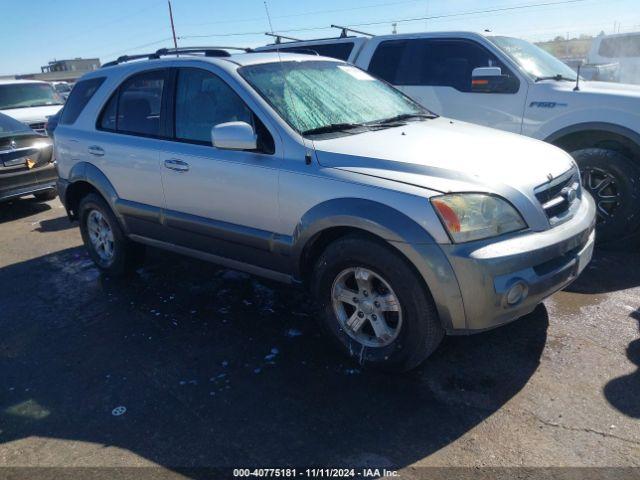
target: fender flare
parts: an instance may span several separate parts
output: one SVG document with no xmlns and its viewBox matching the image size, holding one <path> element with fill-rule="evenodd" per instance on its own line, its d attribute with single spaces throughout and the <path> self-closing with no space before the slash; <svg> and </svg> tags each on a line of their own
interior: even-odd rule
<svg viewBox="0 0 640 480">
<path fill-rule="evenodd" d="M 326 230 L 337 227 L 345 227 L 359 229 L 374 235 L 386 241 L 410 262 L 422 278 L 432 296 L 439 314 L 443 327 L 448 330 L 452 328 L 463 328 L 466 323 L 466 318 L 459 285 L 452 267 L 443 251 L 430 234 L 415 221 L 396 209 L 374 201 L 357 198 L 340 198 L 326 201 L 315 206 L 305 213 L 296 227 L 292 238 L 291 257 L 295 277 L 301 278 L 306 248 L 312 244 L 313 239 Z"/>
<path fill-rule="evenodd" d="M 552 143 L 561 138 L 567 135 L 580 132 L 594 130 L 607 132 L 619 135 L 627 138 L 636 145 L 640 150 L 640 133 L 625 127 L 615 124 L 604 122 L 585 122 L 565 127 L 551 134 L 544 139 L 545 142 Z"/>
<path fill-rule="evenodd" d="M 66 188 L 68 190 L 75 183 L 82 181 L 87 183 L 97 190 L 99 194 L 103 197 L 120 223 L 122 228 L 127 232 L 126 223 L 119 210 L 116 206 L 119 197 L 115 189 L 104 173 L 96 166 L 87 162 L 79 162 L 72 167 L 69 173 L 67 181 L 69 182 Z M 65 207 L 68 211 L 68 195 L 65 195 Z"/>
</svg>

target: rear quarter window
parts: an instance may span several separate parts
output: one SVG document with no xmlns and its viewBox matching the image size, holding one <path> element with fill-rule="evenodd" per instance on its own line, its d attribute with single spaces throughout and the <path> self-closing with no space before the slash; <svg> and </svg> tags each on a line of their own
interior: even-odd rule
<svg viewBox="0 0 640 480">
<path fill-rule="evenodd" d="M 603 38 L 601 41 L 598 52 L 601 57 L 609 58 L 640 57 L 640 35 L 626 35 L 618 37 Z"/>
<path fill-rule="evenodd" d="M 76 83 L 71 92 L 63 109 L 60 119 L 59 124 L 66 125 L 72 124 L 75 122 L 82 111 L 104 81 L 106 77 L 99 77 L 80 81 Z"/>
</svg>

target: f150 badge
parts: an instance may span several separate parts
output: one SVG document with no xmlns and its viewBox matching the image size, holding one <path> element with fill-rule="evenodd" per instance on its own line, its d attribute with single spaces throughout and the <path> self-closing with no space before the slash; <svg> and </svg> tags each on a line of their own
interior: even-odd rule
<svg viewBox="0 0 640 480">
<path fill-rule="evenodd" d="M 530 108 L 537 107 L 535 108 L 540 108 L 551 109 L 557 107 L 567 107 L 568 105 L 567 103 L 553 102 L 546 102 L 532 101 L 529 105 Z"/>
</svg>

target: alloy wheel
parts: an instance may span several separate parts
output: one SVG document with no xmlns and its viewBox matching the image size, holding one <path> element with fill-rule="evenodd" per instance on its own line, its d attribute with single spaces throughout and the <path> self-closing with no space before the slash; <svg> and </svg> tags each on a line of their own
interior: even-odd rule
<svg viewBox="0 0 640 480">
<path fill-rule="evenodd" d="M 87 220 L 87 229 L 90 241 L 95 251 L 101 260 L 107 265 L 112 262 L 114 254 L 114 238 L 112 229 L 104 215 L 99 210 L 91 210 L 88 215 Z"/>
<path fill-rule="evenodd" d="M 585 169 L 582 173 L 583 186 L 592 196 L 596 204 L 597 216 L 597 222 L 602 223 L 611 220 L 615 215 L 621 204 L 622 199 L 622 195 L 618 186 L 615 176 L 603 169 L 590 167 Z"/>
<path fill-rule="evenodd" d="M 343 330 L 352 338 L 362 345 L 369 347 L 383 347 L 392 343 L 399 335 L 402 325 L 402 312 L 399 299 L 387 281 L 380 275 L 366 268 L 354 267 L 346 269 L 339 273 L 333 283 L 331 293 L 334 312 Z"/>
</svg>

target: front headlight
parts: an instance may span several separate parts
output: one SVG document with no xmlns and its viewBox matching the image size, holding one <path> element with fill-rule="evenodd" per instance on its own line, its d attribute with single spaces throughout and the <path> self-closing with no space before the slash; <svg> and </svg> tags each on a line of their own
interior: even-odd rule
<svg viewBox="0 0 640 480">
<path fill-rule="evenodd" d="M 453 241 L 459 243 L 488 238 L 524 229 L 527 225 L 519 213 L 512 205 L 502 198 L 493 195 L 473 193 L 461 193 L 459 194 L 449 194 L 433 197 L 430 200 L 445 228 Z"/>
</svg>

